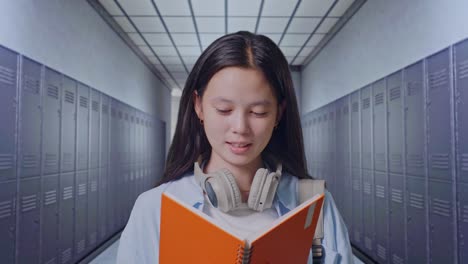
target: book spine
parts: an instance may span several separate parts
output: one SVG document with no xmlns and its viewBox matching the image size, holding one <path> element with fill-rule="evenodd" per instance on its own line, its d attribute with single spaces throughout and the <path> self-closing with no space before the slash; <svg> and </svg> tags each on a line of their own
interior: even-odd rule
<svg viewBox="0 0 468 264">
<path fill-rule="evenodd" d="M 239 245 L 237 252 L 236 260 L 236 264 L 249 264 L 250 262 L 251 251 L 248 247 L 244 247 L 241 245 Z"/>
</svg>

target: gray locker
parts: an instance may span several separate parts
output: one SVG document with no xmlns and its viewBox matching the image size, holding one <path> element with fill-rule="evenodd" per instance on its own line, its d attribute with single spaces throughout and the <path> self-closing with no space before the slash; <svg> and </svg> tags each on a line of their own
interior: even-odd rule
<svg viewBox="0 0 468 264">
<path fill-rule="evenodd" d="M 43 168 L 42 175 L 58 174 L 59 170 L 60 122 L 60 116 L 61 80 L 62 76 L 57 72 L 49 68 L 45 67 L 44 90 L 42 97 L 43 120 L 42 129 L 42 158 Z"/>
<path fill-rule="evenodd" d="M 344 104 L 342 109 L 343 117 L 343 126 L 341 130 L 343 133 L 343 142 L 344 142 L 342 146 L 344 150 L 344 159 L 342 164 L 344 164 L 344 172 L 342 175 L 344 178 L 343 182 L 344 184 L 344 190 L 343 194 L 344 196 L 343 211 L 341 211 L 345 221 L 348 227 L 350 227 L 352 222 L 352 188 L 348 188 L 353 185 L 352 184 L 351 172 L 350 168 L 351 164 L 350 157 L 351 152 L 350 135 L 350 107 L 349 102 L 350 98 L 347 96 Z"/>
<path fill-rule="evenodd" d="M 41 230 L 41 263 L 58 263 L 57 255 L 58 257 L 59 239 L 59 217 L 58 199 L 60 193 L 59 184 L 59 175 L 55 175 L 43 176 L 42 181 L 42 203 L 41 211 L 42 209 Z"/>
<path fill-rule="evenodd" d="M 96 245 L 97 241 L 98 219 L 98 192 L 99 186 L 98 182 L 99 168 L 90 169 L 89 174 L 88 195 L 87 206 L 88 204 L 87 217 L 87 246 L 88 251 L 93 249 Z"/>
<path fill-rule="evenodd" d="M 89 97 L 89 88 L 81 83 L 78 83 L 78 87 L 77 108 L 77 121 L 76 152 L 76 171 L 88 169 L 88 160 L 89 120 L 89 110 L 90 106 Z"/>
<path fill-rule="evenodd" d="M 109 98 L 108 96 L 102 94 L 101 97 L 101 106 L 100 127 L 101 125 L 100 134 L 100 151 L 101 155 L 100 160 L 100 167 L 104 167 L 108 166 L 109 162 L 109 128 L 110 118 L 109 103 L 110 105 Z"/>
<path fill-rule="evenodd" d="M 390 200 L 389 228 L 390 228 L 390 257 L 389 261 L 392 263 L 405 263 L 405 229 L 406 225 L 404 208 L 404 204 L 405 199 L 404 194 L 404 178 L 402 175 L 394 174 L 390 174 L 389 179 L 390 186 L 389 190 Z"/>
<path fill-rule="evenodd" d="M 108 96 L 101 94 L 101 108 L 100 127 L 101 125 L 100 134 L 100 151 L 101 155 L 100 160 L 99 191 L 98 198 L 99 207 L 98 214 L 99 221 L 98 228 L 98 240 L 103 241 L 108 235 L 107 211 L 109 210 L 107 201 L 108 197 L 108 177 L 109 153 L 109 135 L 110 113 L 110 100 Z"/>
<path fill-rule="evenodd" d="M 372 148 L 373 144 L 372 137 L 372 104 L 372 86 L 367 86 L 361 89 L 361 140 L 362 162 L 362 169 L 372 170 L 373 168 L 372 157 L 373 159 Z"/>
<path fill-rule="evenodd" d="M 116 179 L 118 171 L 118 157 L 120 145 L 117 137 L 119 132 L 118 121 L 119 116 L 118 115 L 117 102 L 115 99 L 111 99 L 111 114 L 110 127 L 109 138 L 110 136 L 109 154 L 110 162 L 108 178 L 108 198 L 107 215 L 109 232 L 112 233 L 115 228 L 117 215 L 116 214 L 116 208 L 117 204 L 114 195 L 117 186 L 116 183 Z"/>
<path fill-rule="evenodd" d="M 428 238 L 426 229 L 428 225 L 427 218 L 426 219 L 427 206 L 426 185 L 425 180 L 419 177 L 407 176 L 407 195 L 408 199 L 406 199 L 407 217 L 407 263 L 428 263 L 426 247 L 427 249 Z"/>
<path fill-rule="evenodd" d="M 41 65 L 27 58 L 22 57 L 21 86 L 20 97 L 21 105 L 19 121 L 19 150 L 20 178 L 39 176 L 40 172 L 40 167 L 41 153 L 40 149 L 41 131 L 41 73 L 42 69 Z"/>
<path fill-rule="evenodd" d="M 353 216 L 352 225 L 352 232 L 350 232 L 350 238 L 354 243 L 363 248 L 362 238 L 363 224 L 362 204 L 361 181 L 361 170 L 357 168 L 352 168 L 352 179 L 353 183 L 352 186 L 352 218 Z"/>
<path fill-rule="evenodd" d="M 75 170 L 75 147 L 76 125 L 76 111 L 77 93 L 76 89 L 77 86 L 76 81 L 64 75 L 63 80 L 63 89 L 61 117 L 61 172 L 71 172 Z"/>
<path fill-rule="evenodd" d="M 459 203 L 458 214 L 459 218 L 458 221 L 459 225 L 458 234 L 458 241 L 459 263 L 466 263 L 468 260 L 468 240 L 467 242 L 468 236 L 468 184 L 462 183 L 458 184 L 459 193 L 458 198 L 459 196 Z"/>
<path fill-rule="evenodd" d="M 386 263 L 389 259 L 388 236 L 389 238 L 388 227 L 389 212 L 388 207 L 388 195 L 387 174 L 375 171 L 374 173 L 375 189 L 375 238 L 376 244 L 375 252 L 376 258 L 379 263 Z"/>
<path fill-rule="evenodd" d="M 385 172 L 387 171 L 387 151 L 386 147 L 387 143 L 387 131 L 386 127 L 387 123 L 386 95 L 386 86 L 385 79 L 383 79 L 378 81 L 373 84 L 373 136 L 374 144 L 373 142 L 374 171 Z"/>
<path fill-rule="evenodd" d="M 336 107 L 334 103 L 329 106 L 328 131 L 328 148 L 327 171 L 328 181 L 330 184 L 330 191 L 334 194 L 336 194 L 336 151 L 335 141 L 336 139 Z"/>
<path fill-rule="evenodd" d="M 399 71 L 386 78 L 387 84 L 388 113 L 388 155 L 389 161 L 388 168 L 390 173 L 403 174 L 403 138 L 404 134 L 403 125 L 403 108 L 401 92 L 402 86 L 402 72 Z"/>
<path fill-rule="evenodd" d="M 99 242 L 103 241 L 108 235 L 108 221 L 107 216 L 108 204 L 107 200 L 108 198 L 108 194 L 107 171 L 108 171 L 107 167 L 100 168 L 99 182 L 98 205 L 98 238 Z"/>
<path fill-rule="evenodd" d="M 370 256 L 375 257 L 374 251 L 375 245 L 375 240 L 374 235 L 375 231 L 374 216 L 374 206 L 373 177 L 373 170 L 362 169 L 362 192 L 363 214 L 363 237 L 364 241 L 363 243 L 364 247 L 363 250 Z"/>
<path fill-rule="evenodd" d="M 90 150 L 89 148 L 90 161 L 89 168 L 98 168 L 99 164 L 99 147 L 100 125 L 99 127 L 100 119 L 99 121 L 100 115 L 100 96 L 99 92 L 93 89 L 90 89 L 90 100 L 91 104 L 90 117 L 90 124 L 89 122 L 90 127 L 89 132 L 90 130 L 89 138 Z"/>
<path fill-rule="evenodd" d="M 17 263 L 39 263 L 39 251 L 40 239 L 39 235 L 40 229 L 40 194 L 41 185 L 39 177 L 33 177 L 35 178 L 21 179 L 20 183 L 19 198 L 18 204 L 19 208 L 18 222 L 19 224 L 18 228 L 17 255 Z"/>
<path fill-rule="evenodd" d="M 15 263 L 16 222 L 16 189 L 17 181 L 9 181 L 7 182 L 0 182 L 0 243 L 1 247 L 0 254 L 0 259 L 6 263 Z"/>
<path fill-rule="evenodd" d="M 428 134 L 429 141 L 427 146 L 428 154 L 429 179 L 440 179 L 448 181 L 452 181 L 452 158 L 451 117 L 451 98 L 452 93 L 451 64 L 450 50 L 446 49 L 436 54 L 428 57 L 427 62 L 427 73 L 426 73 L 428 86 L 427 88 L 428 102 L 427 106 Z"/>
<path fill-rule="evenodd" d="M 351 148 L 351 168 L 361 168 L 361 149 L 360 151 L 361 146 L 360 139 L 361 139 L 360 134 L 360 110 L 359 112 L 360 91 L 357 91 L 351 94 L 351 126 L 350 124 L 351 130 L 351 134 L 350 138 L 351 140 L 350 144 Z"/>
<path fill-rule="evenodd" d="M 455 237 L 454 230 L 456 224 L 454 214 L 455 207 L 454 209 L 452 182 L 429 180 L 429 225 L 430 229 L 429 236 L 429 255 L 431 263 L 455 263 L 457 256 L 455 255 L 456 249 L 454 242 Z"/>
<path fill-rule="evenodd" d="M 72 263 L 74 254 L 73 246 L 74 240 L 74 210 L 75 206 L 74 203 L 75 197 L 74 184 L 75 172 L 71 172 L 69 173 L 62 173 L 60 176 L 60 188 L 59 219 L 59 238 L 60 242 L 59 251 L 59 263 Z"/>
<path fill-rule="evenodd" d="M 344 179 L 343 175 L 345 171 L 345 165 L 343 165 L 344 154 L 343 152 L 345 148 L 343 142 L 343 133 L 345 133 L 342 127 L 343 126 L 342 115 L 342 111 L 343 99 L 338 99 L 335 104 L 336 112 L 335 127 L 336 131 L 335 136 L 335 142 L 336 162 L 335 166 L 336 166 L 335 170 L 336 172 L 334 176 L 335 178 L 335 191 L 333 194 L 334 199 L 338 209 L 340 210 L 341 214 L 343 214 L 343 207 L 342 209 L 343 201 L 344 186 L 343 183 Z"/>
<path fill-rule="evenodd" d="M 2 113 L 0 116 L 0 140 L 0 182 L 8 180 L 16 179 L 16 130 L 17 100 L 17 67 L 18 55 L 15 53 L 7 49 L 0 46 L 0 112 Z"/>
<path fill-rule="evenodd" d="M 88 171 L 76 171 L 75 190 L 76 194 L 75 199 L 75 211 L 74 242 L 74 250 L 75 254 L 74 259 L 75 261 L 80 259 L 84 255 L 86 247 L 87 227 L 87 183 Z"/>
<path fill-rule="evenodd" d="M 423 62 L 418 62 L 404 69 L 405 100 L 405 130 L 406 160 L 406 173 L 409 175 L 424 177 L 425 175 L 425 152 L 424 154 L 426 136 L 425 131 L 425 116 L 424 112 L 425 104 L 424 97 L 423 66 Z"/>
</svg>

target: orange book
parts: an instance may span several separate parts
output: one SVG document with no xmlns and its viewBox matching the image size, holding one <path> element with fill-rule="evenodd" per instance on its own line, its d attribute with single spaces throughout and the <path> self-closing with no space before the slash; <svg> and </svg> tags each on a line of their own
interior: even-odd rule
<svg viewBox="0 0 468 264">
<path fill-rule="evenodd" d="M 322 207 L 324 195 L 316 195 L 276 220 L 266 229 L 251 234 L 247 237 L 241 237 L 236 234 L 235 230 L 231 230 L 196 208 L 186 205 L 170 194 L 162 193 L 159 260 L 160 264 L 197 263 L 212 264 L 227 263 L 282 264 L 286 263 L 295 264 L 306 264 L 311 248 L 316 226 Z"/>
</svg>

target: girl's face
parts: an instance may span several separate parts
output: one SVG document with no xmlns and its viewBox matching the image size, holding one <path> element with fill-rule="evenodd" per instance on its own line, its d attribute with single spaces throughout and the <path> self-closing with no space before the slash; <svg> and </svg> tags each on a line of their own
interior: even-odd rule
<svg viewBox="0 0 468 264">
<path fill-rule="evenodd" d="M 272 135 L 273 130 L 280 118 L 278 103 L 268 82 L 261 71 L 254 69 L 248 69 L 237 67 L 227 67 L 217 72 L 208 83 L 202 98 L 195 94 L 195 109 L 199 119 L 203 120 L 205 133 L 212 148 L 211 161 L 217 161 L 219 167 L 242 166 L 261 164 L 261 153 L 267 145 Z"/>
</svg>

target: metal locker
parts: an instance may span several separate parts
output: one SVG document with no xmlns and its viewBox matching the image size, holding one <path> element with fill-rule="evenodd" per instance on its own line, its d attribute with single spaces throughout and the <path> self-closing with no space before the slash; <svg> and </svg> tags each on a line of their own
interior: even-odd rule
<svg viewBox="0 0 468 264">
<path fill-rule="evenodd" d="M 135 156 L 136 130 L 136 125 L 135 110 L 128 106 L 129 116 L 129 120 L 128 124 L 129 128 L 129 160 L 128 167 L 129 179 L 130 183 L 129 185 L 130 190 L 128 194 L 129 201 L 126 216 L 128 216 L 132 207 L 137 190 L 136 190 L 138 179 L 136 172 Z"/>
<path fill-rule="evenodd" d="M 21 83 L 20 92 L 20 100 L 19 135 L 19 148 L 18 161 L 20 169 L 19 173 L 21 178 L 36 176 L 39 176 L 40 172 L 40 167 L 41 153 L 40 149 L 41 131 L 41 73 L 42 69 L 41 65 L 27 58 L 22 57 Z"/>
<path fill-rule="evenodd" d="M 427 246 L 428 238 L 426 230 L 428 224 L 428 220 L 426 216 L 427 207 L 426 184 L 425 179 L 419 177 L 407 176 L 407 193 L 408 199 L 406 200 L 407 216 L 407 263 L 428 263 L 427 256 Z"/>
<path fill-rule="evenodd" d="M 18 224 L 17 259 L 17 263 L 39 263 L 40 227 L 40 194 L 41 188 L 40 177 L 33 177 L 35 178 L 21 179 L 20 183 L 18 199 L 19 198 L 18 204 L 19 208 L 18 220 L 19 226 Z"/>
<path fill-rule="evenodd" d="M 110 116 L 109 103 L 110 105 L 109 97 L 103 94 L 101 94 L 101 106 L 100 127 L 101 125 L 100 134 L 100 151 L 101 155 L 100 162 L 100 167 L 107 167 L 109 163 L 109 132 Z"/>
<path fill-rule="evenodd" d="M 97 240 L 98 220 L 98 190 L 99 188 L 98 181 L 99 168 L 89 169 L 88 199 L 87 200 L 87 242 L 86 246 L 87 250 L 85 251 L 89 251 L 96 247 Z"/>
<path fill-rule="evenodd" d="M 59 238 L 60 242 L 59 247 L 59 263 L 73 263 L 74 249 L 73 247 L 74 243 L 74 225 L 75 191 L 74 184 L 75 172 L 70 172 L 68 173 L 62 173 L 60 176 L 60 192 L 59 215 Z"/>
<path fill-rule="evenodd" d="M 350 137 L 351 133 L 350 128 L 351 128 L 350 109 L 350 96 L 346 96 L 345 102 L 342 109 L 343 117 L 343 125 L 342 129 L 343 133 L 343 145 L 341 146 L 344 150 L 344 158 L 343 162 L 344 166 L 344 171 L 343 175 L 344 179 L 344 193 L 343 191 L 344 199 L 343 207 L 344 209 L 342 212 L 343 216 L 348 228 L 351 226 L 352 220 L 352 192 L 351 161 L 351 146 Z"/>
<path fill-rule="evenodd" d="M 375 245 L 376 247 L 374 252 L 377 260 L 380 263 L 385 263 L 389 260 L 388 257 L 389 252 L 388 251 L 388 221 L 389 217 L 388 202 L 388 195 L 387 174 L 375 171 L 374 170 L 375 192 Z"/>
<path fill-rule="evenodd" d="M 334 149 L 336 156 L 336 163 L 333 165 L 336 166 L 334 178 L 335 182 L 335 189 L 333 195 L 336 205 L 339 211 L 343 214 L 343 199 L 342 201 L 344 191 L 343 188 L 344 187 L 343 183 L 344 179 L 343 176 L 345 169 L 343 163 L 343 154 L 344 148 L 342 140 L 342 135 L 344 132 L 342 126 L 342 111 L 343 99 L 338 99 L 335 103 L 336 114 L 335 115 L 335 127 L 336 131 L 335 136 L 335 149 Z"/>
<path fill-rule="evenodd" d="M 88 171 L 76 171 L 75 188 L 76 195 L 75 198 L 75 211 L 74 242 L 74 254 L 75 252 L 74 260 L 76 261 L 83 257 L 85 253 L 87 236 L 87 200 L 87 185 Z"/>
<path fill-rule="evenodd" d="M 351 131 L 350 136 L 351 142 L 350 140 L 351 154 L 351 168 L 361 168 L 361 147 L 360 138 L 361 140 L 360 133 L 360 122 L 361 124 L 360 117 L 359 105 L 360 99 L 360 92 L 359 90 L 351 94 L 350 98 L 351 102 L 351 115 L 350 120 L 351 122 L 350 127 Z"/>
<path fill-rule="evenodd" d="M 89 97 L 89 88 L 81 83 L 78 83 L 77 95 L 77 118 L 76 153 L 76 171 L 84 170 L 88 170 L 88 160 L 89 120 L 89 110 L 90 106 Z"/>
<path fill-rule="evenodd" d="M 425 152 L 424 154 L 426 136 L 425 131 L 425 116 L 424 111 L 425 105 L 424 101 L 423 76 L 423 62 L 418 62 L 404 69 L 405 107 L 405 141 L 406 151 L 405 155 L 406 161 L 406 174 L 416 176 L 425 177 Z"/>
<path fill-rule="evenodd" d="M 58 197 L 60 193 L 59 184 L 59 175 L 55 174 L 56 175 L 43 176 L 42 181 L 42 204 L 41 208 L 42 212 L 41 227 L 41 263 L 58 263 L 59 231 L 59 218 Z"/>
<path fill-rule="evenodd" d="M 454 216 L 454 208 L 452 183 L 450 182 L 434 180 L 429 180 L 429 231 L 429 255 L 431 263 L 455 263 L 457 257 L 455 253 L 456 251 L 454 241 L 455 235 L 454 230 L 456 224 L 456 220 Z"/>
<path fill-rule="evenodd" d="M 100 96 L 99 92 L 93 89 L 90 89 L 90 100 L 91 104 L 89 130 L 90 131 L 89 138 L 90 149 L 89 150 L 89 167 L 95 169 L 93 168 L 98 168 L 99 164 L 99 143 L 100 129 L 99 125 L 100 111 Z"/>
<path fill-rule="evenodd" d="M 350 234 L 350 239 L 361 248 L 364 248 L 362 241 L 363 222 L 362 205 L 361 180 L 361 170 L 358 168 L 352 168 L 352 215 L 352 226 Z"/>
<path fill-rule="evenodd" d="M 404 176 L 397 174 L 390 174 L 389 178 L 390 184 L 389 192 L 390 198 L 389 222 L 390 238 L 390 257 L 389 261 L 392 263 L 405 263 L 405 228 L 406 220 L 405 222 L 404 201 L 405 200 L 404 193 Z"/>
<path fill-rule="evenodd" d="M 387 120 L 386 97 L 386 86 L 385 79 L 383 79 L 378 81 L 373 84 L 373 137 L 373 144 L 374 170 L 381 172 L 387 172 L 387 151 L 386 147 L 387 143 Z"/>
<path fill-rule="evenodd" d="M 366 254 L 375 258 L 375 240 L 374 236 L 375 230 L 374 217 L 375 213 L 374 208 L 373 175 L 373 170 L 363 169 L 362 172 L 362 191 L 363 225 L 363 249 L 366 253 Z"/>
<path fill-rule="evenodd" d="M 373 159 L 372 148 L 373 144 L 372 137 L 372 127 L 373 129 L 372 114 L 372 88 L 371 86 L 367 86 L 361 89 L 361 140 L 362 162 L 362 169 L 373 170 Z"/>
<path fill-rule="evenodd" d="M 71 172 L 75 170 L 75 147 L 76 125 L 76 111 L 77 93 L 76 89 L 77 86 L 76 81 L 66 76 L 63 76 L 63 85 L 61 119 L 61 172 Z"/>
<path fill-rule="evenodd" d="M 60 122 L 60 114 L 61 82 L 61 74 L 49 68 L 45 67 L 44 87 L 44 91 L 42 95 L 43 122 L 42 127 L 42 158 L 43 168 L 42 175 L 58 174 L 59 170 Z"/>
<path fill-rule="evenodd" d="M 109 205 L 107 201 L 108 197 L 108 193 L 107 172 L 108 171 L 107 167 L 100 168 L 99 182 L 98 205 L 98 241 L 103 242 L 108 235 L 108 226 L 107 211 Z"/>
<path fill-rule="evenodd" d="M 455 96 L 456 134 L 457 171 L 457 184 L 459 201 L 458 216 L 459 230 L 458 241 L 459 263 L 463 263 L 468 262 L 468 176 L 468 40 L 464 40 L 454 46 L 455 87 Z"/>
<path fill-rule="evenodd" d="M 16 232 L 16 188 L 17 182 L 16 181 L 0 182 L 0 245 L 2 246 L 0 252 L 0 259 L 6 263 L 15 263 L 15 254 Z"/>
<path fill-rule="evenodd" d="M 108 235 L 107 215 L 108 207 L 107 198 L 108 200 L 108 179 L 109 151 L 109 140 L 110 108 L 110 100 L 108 96 L 101 94 L 101 102 L 100 131 L 100 151 L 101 155 L 100 160 L 99 191 L 98 198 L 99 207 L 98 214 L 98 238 L 99 242 L 103 242 Z"/>
<path fill-rule="evenodd" d="M 317 179 L 317 154 L 318 156 L 317 143 L 318 139 L 317 138 L 317 132 L 318 122 L 317 113 L 315 110 L 312 114 L 311 135 L 311 172 L 313 177 Z"/>
<path fill-rule="evenodd" d="M 116 212 L 117 202 L 114 198 L 115 194 L 116 182 L 117 175 L 119 170 L 118 165 L 119 163 L 118 158 L 120 150 L 121 145 L 119 143 L 118 135 L 119 131 L 118 122 L 119 117 L 117 101 L 114 99 L 110 99 L 111 107 L 111 115 L 109 135 L 110 139 L 109 152 L 109 172 L 107 181 L 108 185 L 108 196 L 107 203 L 108 201 L 107 212 L 108 226 L 110 234 L 115 231 L 116 219 Z"/>
<path fill-rule="evenodd" d="M 403 111 L 401 94 L 402 80 L 402 72 L 399 71 L 387 77 L 386 82 L 387 80 L 388 118 L 388 155 L 389 161 L 388 168 L 390 173 L 403 174 L 403 137 L 404 133 L 403 126 Z"/>
<path fill-rule="evenodd" d="M 336 102 L 330 105 L 329 110 L 329 117 L 328 136 L 329 142 L 328 146 L 329 158 L 327 161 L 327 172 L 328 180 L 330 183 L 330 190 L 334 195 L 336 192 L 336 178 L 335 180 L 336 174 L 336 141 L 335 143 L 336 137 Z"/>
<path fill-rule="evenodd" d="M 0 118 L 0 182 L 16 179 L 16 121 L 18 104 L 17 103 L 18 98 L 17 93 L 17 67 L 18 55 L 15 53 L 7 49 L 0 46 L 0 111 L 1 113 Z"/>
<path fill-rule="evenodd" d="M 428 100 L 427 107 L 428 137 L 429 139 L 427 148 L 428 154 L 428 165 L 429 179 L 439 179 L 448 181 L 452 181 L 452 140 L 451 136 L 452 130 L 451 117 L 451 93 L 452 95 L 451 63 L 450 50 L 446 49 L 438 53 L 427 58 L 427 68 L 426 73 L 428 86 L 427 91 Z"/>
</svg>

